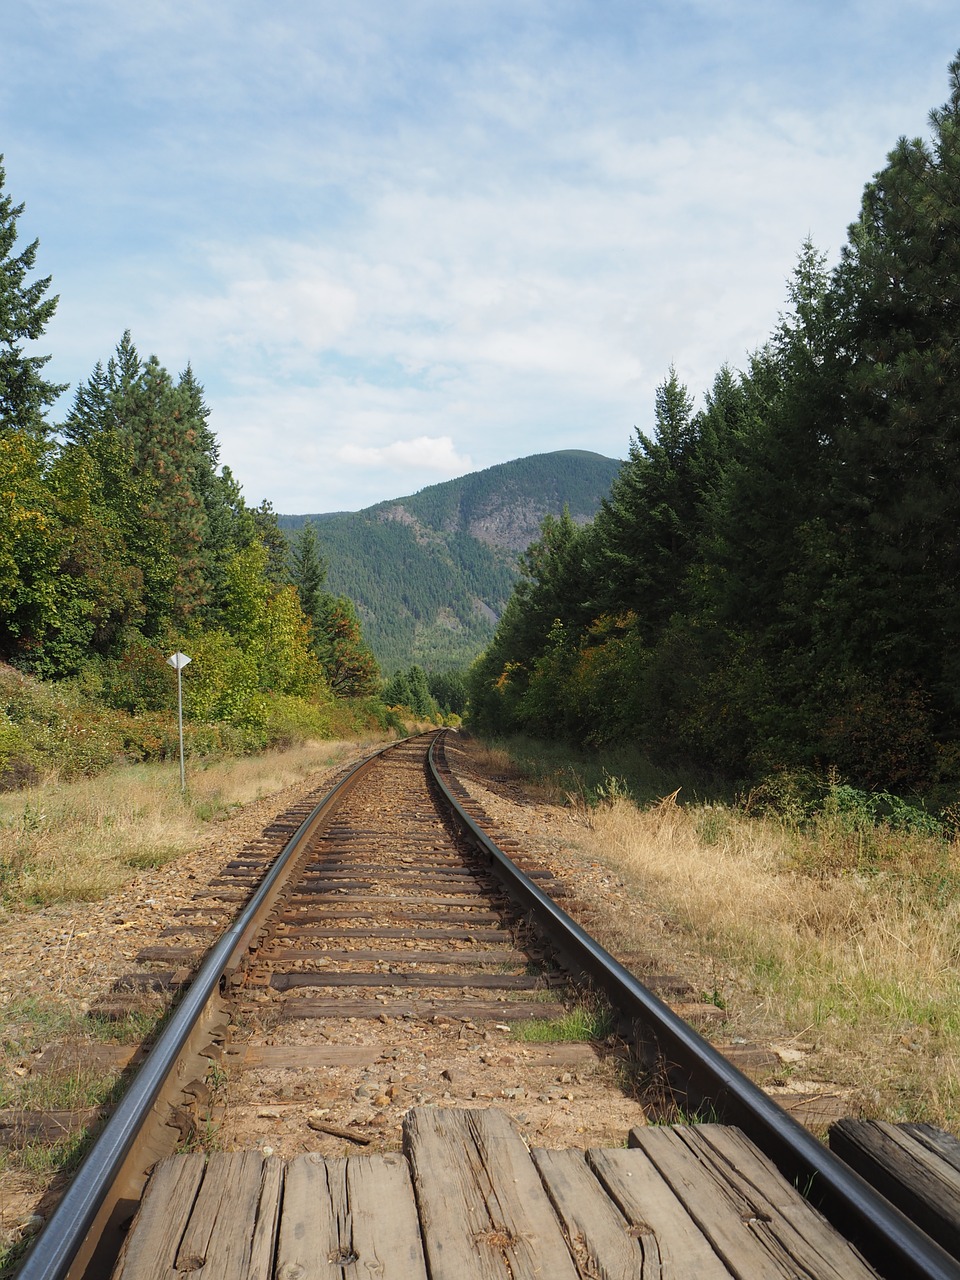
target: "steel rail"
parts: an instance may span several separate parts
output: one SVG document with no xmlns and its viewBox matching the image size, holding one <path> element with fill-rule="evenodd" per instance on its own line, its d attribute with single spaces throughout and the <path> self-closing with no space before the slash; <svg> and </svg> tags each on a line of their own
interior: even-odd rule
<svg viewBox="0 0 960 1280">
<path fill-rule="evenodd" d="M 960 1264 L 764 1093 L 605 950 L 508 858 L 461 806 L 444 780 L 437 761 L 443 749 L 444 732 L 432 743 L 428 755 L 432 777 L 461 822 L 484 851 L 515 900 L 528 911 L 565 960 L 584 973 L 604 992 L 614 1009 L 627 1016 L 665 1069 L 675 1077 L 677 1091 L 696 1104 L 707 1104 L 720 1120 L 739 1126 L 796 1187 L 810 1188 L 805 1194 L 887 1280 L 960 1280 Z"/>
<path fill-rule="evenodd" d="M 94 1143 L 63 1196 L 16 1273 L 16 1280 L 65 1280 L 85 1245 L 107 1197 L 148 1116 L 176 1067 L 177 1060 L 208 1003 L 219 990 L 222 981 L 236 964 L 244 945 L 257 930 L 257 923 L 280 891 L 288 868 L 297 856 L 303 843 L 331 808 L 356 783 L 360 774 L 376 759 L 399 744 L 393 743 L 356 764 L 307 816 L 273 864 L 247 904 L 209 953 L 143 1062 L 125 1094 Z"/>
</svg>

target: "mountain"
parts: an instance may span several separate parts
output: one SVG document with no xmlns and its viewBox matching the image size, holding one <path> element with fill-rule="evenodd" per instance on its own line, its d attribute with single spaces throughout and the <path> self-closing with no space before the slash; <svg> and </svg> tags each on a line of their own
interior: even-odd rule
<svg viewBox="0 0 960 1280">
<path fill-rule="evenodd" d="M 515 580 L 517 555 L 537 537 L 544 515 L 560 515 L 565 505 L 578 524 L 592 520 L 621 463 L 592 452 L 575 450 L 529 456 L 422 489 L 416 494 L 382 502 L 360 511 L 304 515 L 279 515 L 279 524 L 288 535 L 312 519 L 329 566 L 328 588 L 356 601 L 367 639 L 386 674 L 417 663 L 429 670 L 442 670 L 469 662 L 488 644 Z"/>
</svg>

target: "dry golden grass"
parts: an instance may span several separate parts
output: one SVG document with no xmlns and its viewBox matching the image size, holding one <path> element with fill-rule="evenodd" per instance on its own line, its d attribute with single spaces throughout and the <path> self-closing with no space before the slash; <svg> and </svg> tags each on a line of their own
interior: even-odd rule
<svg viewBox="0 0 960 1280">
<path fill-rule="evenodd" d="M 114 892 L 144 868 L 157 867 L 197 845 L 209 834 L 209 823 L 249 803 L 290 786 L 339 761 L 363 743 L 323 741 L 240 759 L 226 759 L 200 768 L 188 767 L 188 793 L 182 797 L 176 764 L 146 764 L 124 767 L 91 778 L 62 783 L 51 780 L 27 789 L 0 795 L 0 899 L 8 908 L 67 901 L 94 901 Z"/>
<path fill-rule="evenodd" d="M 678 806 L 674 796 L 644 810 L 621 796 L 585 813 L 592 856 L 617 870 L 641 896 L 681 931 L 684 945 L 712 963 L 703 969 L 720 973 L 731 1020 L 725 1034 L 792 1036 L 816 1046 L 816 1068 L 824 1078 L 859 1087 L 867 1111 L 895 1119 L 925 1119 L 955 1130 L 960 1126 L 960 902 L 954 890 L 960 882 L 960 851 L 930 838 L 890 833 L 888 855 L 874 857 L 870 872 L 838 866 L 833 839 L 842 840 L 842 831 L 802 832 L 776 820 L 748 818 L 724 806 Z"/>
</svg>

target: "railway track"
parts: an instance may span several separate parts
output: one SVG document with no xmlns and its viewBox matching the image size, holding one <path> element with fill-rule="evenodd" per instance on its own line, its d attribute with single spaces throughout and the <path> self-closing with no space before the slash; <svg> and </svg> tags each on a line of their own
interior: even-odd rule
<svg viewBox="0 0 960 1280">
<path fill-rule="evenodd" d="M 147 989 L 182 990 L 176 1009 L 19 1272 L 23 1280 L 106 1275 L 150 1167 L 177 1135 L 192 1140 L 212 1123 L 220 1146 L 257 1145 L 265 1155 L 394 1146 L 401 1117 L 410 1106 L 472 1098 L 506 1108 L 539 1139 L 560 1113 L 595 1141 L 590 1123 L 620 1135 L 643 1120 L 643 1099 L 623 1085 L 623 1068 L 611 1038 L 606 1055 L 590 1045 L 539 1045 L 510 1038 L 517 1028 L 580 1016 L 622 1034 L 647 1082 L 688 1108 L 739 1126 L 887 1276 L 956 1278 L 958 1267 L 704 1041 L 659 996 L 684 998 L 683 986 L 660 974 L 640 984 L 560 908 L 565 889 L 547 870 L 495 845 L 446 762 L 442 733 L 430 747 L 423 738 L 400 743 L 350 771 L 318 807 L 293 812 L 209 886 L 170 928 L 168 944 L 141 954 L 142 969 L 122 977 L 112 998 L 119 1008 Z M 245 902 L 218 942 L 203 953 L 204 931 Z M 290 836 L 283 853 L 271 862 L 272 843 Z"/>
</svg>

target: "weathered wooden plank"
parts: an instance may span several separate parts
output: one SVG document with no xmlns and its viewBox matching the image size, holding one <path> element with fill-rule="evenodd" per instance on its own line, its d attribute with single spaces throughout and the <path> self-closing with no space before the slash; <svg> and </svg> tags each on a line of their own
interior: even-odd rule
<svg viewBox="0 0 960 1280">
<path fill-rule="evenodd" d="M 522 952 L 490 949 L 457 950 L 442 952 L 428 952 L 412 948 L 404 950 L 324 949 L 306 947 L 283 947 L 273 944 L 258 952 L 258 961 L 273 963 L 296 960 L 316 960 L 322 958 L 329 962 L 374 962 L 397 964 L 478 966 L 483 965 L 525 965 L 530 958 Z"/>
<path fill-rule="evenodd" d="M 847 1118 L 834 1123 L 829 1132 L 830 1148 L 950 1253 L 960 1259 L 960 1142 L 953 1136 L 926 1125 L 900 1126 L 877 1121 Z"/>
<path fill-rule="evenodd" d="M 568 1010 L 561 1002 L 538 1002 L 471 1000 L 382 1000 L 376 999 L 354 1000 L 330 998 L 292 998 L 283 1003 L 282 1020 L 322 1018 L 377 1018 L 382 1017 L 427 1019 L 439 1017 L 508 1023 L 524 1020 L 561 1018 Z"/>
<path fill-rule="evenodd" d="M 260 1196 L 252 1239 L 246 1280 L 269 1280 L 273 1273 L 273 1263 L 277 1242 L 284 1175 L 284 1161 L 276 1156 L 263 1159 Z"/>
<path fill-rule="evenodd" d="M 426 1280 L 427 1274 L 419 1221 L 409 1167 L 399 1152 L 381 1156 L 352 1158 L 347 1164 L 348 1205 L 352 1218 L 353 1249 L 357 1256 L 354 1273 L 344 1269 L 344 1276 L 376 1277 L 380 1280 Z"/>
<path fill-rule="evenodd" d="M 903 1123 L 897 1127 L 904 1133 L 913 1137 L 923 1146 L 953 1169 L 960 1172 L 960 1140 L 953 1134 L 926 1123 Z"/>
<path fill-rule="evenodd" d="M 263 1177 L 263 1158 L 258 1151 L 217 1153 L 210 1158 L 176 1256 L 177 1271 L 191 1273 L 193 1280 L 245 1280 L 249 1273 L 253 1240 L 253 1227 L 257 1220 Z"/>
<path fill-rule="evenodd" d="M 689 1150 L 693 1163 L 709 1174 L 736 1215 L 741 1215 L 744 1224 L 783 1269 L 774 1273 L 793 1277 L 798 1273 L 815 1275 L 818 1280 L 868 1280 L 876 1275 L 852 1246 L 813 1208 L 741 1131 L 731 1126 L 704 1125 L 676 1128 L 674 1135 Z M 651 1129 L 631 1130 L 630 1141 L 643 1141 L 649 1150 Z M 697 1179 L 689 1178 L 696 1188 Z M 660 1164 L 659 1154 L 652 1156 Z"/>
<path fill-rule="evenodd" d="M 326 1162 L 319 1155 L 309 1154 L 288 1161 L 285 1171 L 283 1205 L 280 1219 L 276 1259 L 276 1280 L 318 1280 L 336 1275 L 330 1258 L 339 1254 L 340 1247 L 339 1230 L 328 1186 Z"/>
<path fill-rule="evenodd" d="M 741 1071 L 754 1077 L 767 1075 L 780 1070 L 781 1062 L 777 1054 L 763 1046 L 752 1044 L 715 1044 L 715 1048 Z"/>
<path fill-rule="evenodd" d="M 152 972 L 148 971 L 128 973 L 116 979 L 113 985 L 113 990 L 120 992 L 129 991 L 164 991 L 180 987 L 190 975 L 183 970 Z"/>
<path fill-rule="evenodd" d="M 375 890 L 377 894 L 393 897 L 394 892 L 420 895 L 427 894 L 448 894 L 452 896 L 489 896 L 498 890 L 492 882 L 482 884 L 466 879 L 445 880 L 434 877 L 395 877 L 388 874 L 366 879 L 339 879 L 327 876 L 316 878 L 304 876 L 297 883 L 297 893 L 318 895 L 333 894 L 349 898 L 369 895 Z"/>
<path fill-rule="evenodd" d="M 457 904 L 457 910 L 445 912 L 439 911 L 431 912 L 406 908 L 401 911 L 399 903 L 393 902 L 395 909 L 391 913 L 394 919 L 412 922 L 423 922 L 436 925 L 445 924 L 464 927 L 491 925 L 502 925 L 503 913 L 478 909 L 466 909 Z M 382 913 L 359 910 L 357 905 L 334 904 L 325 904 L 319 909 L 314 904 L 296 909 L 287 908 L 278 918 L 284 924 L 321 923 L 337 919 L 376 919 Z"/>
<path fill-rule="evenodd" d="M 14 1109 L 0 1110 L 0 1147 L 16 1148 L 38 1139 L 48 1143 L 71 1137 L 90 1127 L 112 1111 L 113 1107 L 89 1107 L 80 1109 L 41 1111 Z"/>
<path fill-rule="evenodd" d="M 402 940 L 410 937 L 410 930 L 392 927 L 369 926 L 356 928 L 343 927 L 298 929 L 295 934 L 287 934 L 286 928 L 276 934 L 276 938 L 282 940 L 288 937 L 316 939 L 369 939 Z M 418 928 L 416 932 L 417 939 L 435 941 L 440 940 L 471 941 L 489 943 L 508 943 L 513 940 L 510 931 L 499 929 L 467 929 L 450 927 L 446 928 Z"/>
<path fill-rule="evenodd" d="M 142 948 L 134 958 L 136 963 L 158 962 L 177 965 L 193 965 L 203 957 L 204 953 L 201 949 L 181 947 L 169 947 L 156 945 Z"/>
<path fill-rule="evenodd" d="M 170 1157 L 158 1164 L 149 1180 L 131 1229 L 127 1236 L 113 1274 L 113 1280 L 175 1280 L 175 1258 L 204 1173 L 205 1157 L 200 1152 Z"/>
<path fill-rule="evenodd" d="M 414 1108 L 404 1117 L 404 1149 L 410 1161 L 431 1280 L 578 1280 L 576 1269 L 547 1196 L 524 1143 L 506 1115 L 498 1110 Z"/>
<path fill-rule="evenodd" d="M 645 1259 L 658 1259 L 662 1280 L 728 1280 L 732 1274 L 691 1217 L 686 1207 L 643 1152 L 635 1150 L 610 1150 L 594 1149 L 587 1152 L 587 1160 L 616 1204 L 638 1234 Z"/>
<path fill-rule="evenodd" d="M 661 1274 L 658 1251 L 652 1250 L 646 1255 L 638 1235 L 606 1194 L 586 1162 L 585 1154 L 577 1150 L 556 1151 L 535 1149 L 531 1153 L 549 1197 L 561 1222 L 568 1244 L 581 1276 L 596 1280 L 660 1280 Z"/>
<path fill-rule="evenodd" d="M 237 1056 L 243 1068 L 296 1069 L 371 1065 L 380 1059 L 382 1050 L 380 1045 L 308 1045 L 240 1045 Z"/>
<path fill-rule="evenodd" d="M 696 1152 L 684 1140 L 684 1130 L 652 1126 L 635 1132 L 638 1146 L 653 1163 L 682 1203 L 705 1237 L 733 1275 L 794 1277 L 798 1268 L 788 1249 L 783 1244 L 775 1227 L 770 1232 L 763 1229 L 770 1225 L 769 1200 L 764 1196 L 751 1193 L 740 1179 L 732 1180 L 710 1159 L 698 1160 Z"/>
<path fill-rule="evenodd" d="M 321 970 L 316 973 L 295 972 L 272 974 L 269 985 L 275 990 L 284 991 L 307 987 L 333 988 L 350 987 L 373 988 L 448 988 L 453 989 L 466 988 L 490 990 L 529 990 L 542 989 L 547 985 L 543 978 L 528 975 L 471 973 L 463 974 L 411 972 L 407 973 L 334 972 L 326 973 Z"/>
<path fill-rule="evenodd" d="M 354 865 L 325 869 L 306 869 L 302 879 L 317 883 L 323 882 L 340 887 L 348 887 L 356 883 L 361 887 L 368 887 L 373 882 L 416 886 L 422 884 L 454 884 L 465 889 L 470 885 L 482 882 L 493 888 L 496 883 L 486 870 L 457 867 L 446 868 L 432 867 L 389 868 L 385 866 L 371 866 L 366 872 Z"/>
<path fill-rule="evenodd" d="M 414 1197 L 406 1164 L 397 1154 L 328 1161 L 313 1153 L 293 1159 L 287 1166 L 275 1272 L 277 1280 L 355 1280 L 374 1275 L 380 1280 L 427 1280 Z"/>
<path fill-rule="evenodd" d="M 491 905 L 489 900 L 492 895 L 481 889 L 473 893 L 460 887 L 447 894 L 419 894 L 414 896 L 385 894 L 364 894 L 353 897 L 335 890 L 322 889 L 312 890 L 307 886 L 299 885 L 291 901 L 310 901 L 311 905 L 328 898 L 332 903 L 355 902 L 359 907 L 388 906 L 398 911 L 408 907 L 416 909 L 422 906 L 433 906 L 454 907 L 460 910 L 471 909 L 476 903 L 489 909 Z M 361 910 L 354 913 L 361 916 Z"/>
<path fill-rule="evenodd" d="M 54 1043 L 46 1048 L 37 1060 L 35 1069 L 55 1071 L 76 1070 L 79 1066 L 89 1070 L 121 1070 L 129 1065 L 137 1065 L 145 1058 L 146 1051 L 143 1046 L 134 1044 L 112 1045 L 99 1044 L 85 1041 L 62 1044 Z"/>
</svg>

